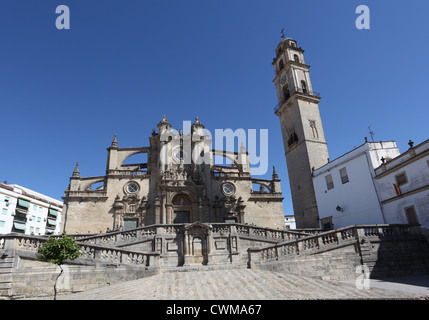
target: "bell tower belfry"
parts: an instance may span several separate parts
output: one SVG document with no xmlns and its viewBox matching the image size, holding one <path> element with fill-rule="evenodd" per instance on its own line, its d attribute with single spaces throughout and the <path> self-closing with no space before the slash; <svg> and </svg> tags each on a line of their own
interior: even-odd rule
<svg viewBox="0 0 429 320">
<path fill-rule="evenodd" d="M 321 98 L 319 94 L 313 91 L 309 73 L 310 66 L 305 63 L 304 56 L 304 50 L 298 46 L 295 40 L 283 37 L 276 49 L 276 57 L 272 60 L 275 71 L 275 77 L 273 81 L 276 87 L 279 104 L 275 109 L 275 114 L 280 118 L 292 198 L 297 228 L 319 228 L 318 211 L 312 177 L 312 171 L 324 165 L 329 162 L 329 156 L 321 120 L 318 104 Z"/>
</svg>

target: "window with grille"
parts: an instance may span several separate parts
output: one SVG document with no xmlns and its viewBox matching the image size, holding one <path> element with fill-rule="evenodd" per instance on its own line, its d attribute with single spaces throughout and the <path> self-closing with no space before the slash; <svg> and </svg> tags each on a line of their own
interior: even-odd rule
<svg viewBox="0 0 429 320">
<path fill-rule="evenodd" d="M 328 190 L 333 189 L 334 187 L 333 178 L 332 180 L 332 175 L 330 174 L 325 177 Z"/>
<path fill-rule="evenodd" d="M 405 172 L 402 172 L 395 176 L 396 183 L 399 187 L 400 186 L 407 183 L 408 181 L 407 176 Z"/>
<path fill-rule="evenodd" d="M 349 179 L 346 168 L 345 167 L 341 169 L 340 168 L 340 173 L 342 184 L 346 184 L 345 183 L 349 182 Z"/>
</svg>

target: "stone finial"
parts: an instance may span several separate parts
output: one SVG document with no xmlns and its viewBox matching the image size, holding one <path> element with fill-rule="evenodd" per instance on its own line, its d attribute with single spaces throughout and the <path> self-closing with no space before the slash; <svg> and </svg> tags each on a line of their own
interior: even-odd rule
<svg viewBox="0 0 429 320">
<path fill-rule="evenodd" d="M 274 164 L 273 166 L 273 170 L 272 179 L 274 180 L 278 180 L 278 174 L 276 172 Z"/>
<path fill-rule="evenodd" d="M 162 133 L 162 129 L 171 128 L 171 126 L 169 122 L 167 121 L 165 113 L 162 117 L 162 119 L 158 124 L 157 126 L 159 130 L 160 135 Z"/>
<path fill-rule="evenodd" d="M 79 178 L 80 176 L 79 168 L 78 167 L 79 163 L 77 162 L 76 161 L 76 166 L 73 172 L 72 177 L 76 177 Z"/>
<path fill-rule="evenodd" d="M 191 128 L 193 129 L 196 128 L 204 128 L 204 124 L 203 126 L 199 120 L 199 118 L 197 115 L 195 118 L 195 122 L 193 123 Z"/>
<path fill-rule="evenodd" d="M 246 148 L 244 143 L 242 141 L 240 148 L 240 153 L 246 153 Z"/>
<path fill-rule="evenodd" d="M 118 147 L 117 136 L 115 132 L 114 138 L 111 145 L 112 148 L 116 148 Z"/>
</svg>

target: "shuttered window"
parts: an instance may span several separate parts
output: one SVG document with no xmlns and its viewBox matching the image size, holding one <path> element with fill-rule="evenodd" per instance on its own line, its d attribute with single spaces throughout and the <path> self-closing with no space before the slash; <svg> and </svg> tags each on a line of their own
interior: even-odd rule
<svg viewBox="0 0 429 320">
<path fill-rule="evenodd" d="M 333 189 L 334 187 L 333 178 L 332 180 L 332 175 L 330 174 L 325 177 L 325 178 L 328 190 Z"/>
<path fill-rule="evenodd" d="M 345 183 L 349 182 L 349 179 L 346 168 L 345 167 L 341 169 L 340 168 L 340 173 L 342 184 L 346 184 Z"/>
</svg>

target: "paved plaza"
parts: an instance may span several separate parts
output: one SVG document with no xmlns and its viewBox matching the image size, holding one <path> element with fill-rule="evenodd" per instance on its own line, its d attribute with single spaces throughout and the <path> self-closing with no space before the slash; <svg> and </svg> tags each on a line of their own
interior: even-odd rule
<svg viewBox="0 0 429 320">
<path fill-rule="evenodd" d="M 389 286 L 388 282 L 384 282 L 384 289 L 372 287 L 368 290 L 358 290 L 353 282 L 326 281 L 318 279 L 282 273 L 249 269 L 228 269 L 224 270 L 167 272 L 141 279 L 115 284 L 85 292 L 59 296 L 58 299 L 68 300 L 176 300 L 271 300 L 310 299 L 425 299 L 429 298 L 429 291 L 426 295 L 423 287 L 418 290 L 404 290 L 399 286 Z M 372 283 L 380 285 L 380 280 Z M 386 290 L 392 287 L 396 290 Z"/>
</svg>

